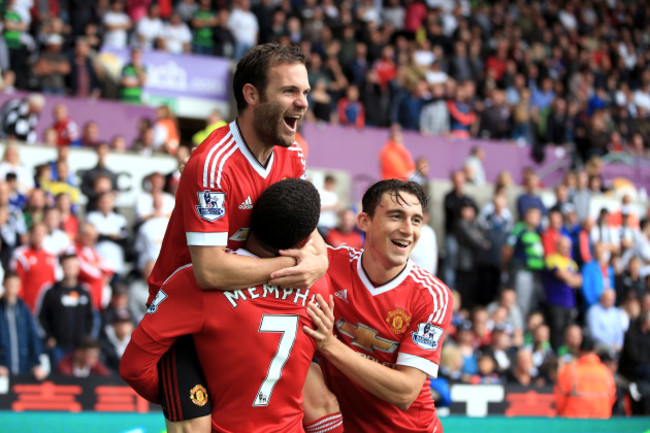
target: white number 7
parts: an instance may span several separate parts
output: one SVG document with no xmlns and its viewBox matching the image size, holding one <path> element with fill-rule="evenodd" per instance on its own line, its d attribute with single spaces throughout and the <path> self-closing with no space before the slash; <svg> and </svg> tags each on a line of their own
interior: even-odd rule
<svg viewBox="0 0 650 433">
<path fill-rule="evenodd" d="M 296 339 L 299 320 L 299 316 L 285 315 L 263 315 L 258 332 L 282 332 L 277 351 L 270 363 L 267 374 L 258 391 L 252 407 L 268 406 L 274 387 L 282 375 L 282 370 L 290 355 L 294 343 Z"/>
</svg>

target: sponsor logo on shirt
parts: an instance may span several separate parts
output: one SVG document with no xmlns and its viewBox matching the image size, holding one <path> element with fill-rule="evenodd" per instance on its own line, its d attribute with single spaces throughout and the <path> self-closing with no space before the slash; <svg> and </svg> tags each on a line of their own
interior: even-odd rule
<svg viewBox="0 0 650 433">
<path fill-rule="evenodd" d="M 334 295 L 338 298 L 346 302 L 346 303 L 348 302 L 347 295 L 347 289 L 342 290 L 336 291 Z"/>
<path fill-rule="evenodd" d="M 406 330 L 410 324 L 411 318 L 406 311 L 400 308 L 398 308 L 388 312 L 387 316 L 385 320 L 390 327 L 392 332 L 397 335 L 404 334 Z"/>
<path fill-rule="evenodd" d="M 248 196 L 245 201 L 240 204 L 238 208 L 241 210 L 249 210 L 253 208 L 253 206 L 252 201 L 250 196 Z"/>
<path fill-rule="evenodd" d="M 192 402 L 196 405 L 201 407 L 205 405 L 208 401 L 208 395 L 206 389 L 202 385 L 198 384 L 190 390 L 190 398 Z"/>
<path fill-rule="evenodd" d="M 148 314 L 152 314 L 156 312 L 160 303 L 162 303 L 166 298 L 167 300 L 168 295 L 161 289 L 157 293 L 154 300 L 153 301 L 149 306 L 146 312 Z"/>
<path fill-rule="evenodd" d="M 225 193 L 221 192 L 214 192 L 207 190 L 197 193 L 199 205 L 195 206 L 198 215 L 202 218 L 210 222 L 215 221 L 221 218 L 225 215 Z"/>
<path fill-rule="evenodd" d="M 435 350 L 438 346 L 440 340 L 444 333 L 443 329 L 430 323 L 419 323 L 417 332 L 412 332 L 412 340 L 416 345 L 425 350 Z"/>
<path fill-rule="evenodd" d="M 336 322 L 336 326 L 340 333 L 349 337 L 352 338 L 352 346 L 358 347 L 372 353 L 376 350 L 387 353 L 394 353 L 399 347 L 399 342 L 386 339 L 378 336 L 378 331 L 367 326 L 359 323 L 355 326 L 341 318 Z"/>
</svg>

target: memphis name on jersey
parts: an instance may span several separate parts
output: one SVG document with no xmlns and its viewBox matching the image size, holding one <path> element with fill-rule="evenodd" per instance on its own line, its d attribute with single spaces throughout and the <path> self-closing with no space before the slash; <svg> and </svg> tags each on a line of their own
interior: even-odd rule
<svg viewBox="0 0 650 433">
<path fill-rule="evenodd" d="M 309 297 L 309 302 L 315 301 L 315 293 L 311 293 L 309 289 L 280 289 L 276 286 L 272 286 L 264 284 L 262 290 L 258 287 L 253 287 L 232 291 L 224 291 L 223 294 L 234 309 L 242 302 L 259 298 L 272 298 L 284 301 L 292 302 L 297 305 L 305 306 Z"/>
<path fill-rule="evenodd" d="M 307 289 L 280 289 L 276 286 L 271 286 L 264 283 L 263 288 L 253 287 L 232 291 L 227 291 L 221 292 L 231 304 L 233 308 L 237 308 L 239 303 L 260 298 L 268 298 L 291 302 L 297 305 L 305 306 L 307 302 L 314 302 L 316 294 Z M 168 295 L 161 288 L 157 293 L 154 300 L 147 309 L 147 313 L 152 314 L 156 312 L 160 303 L 167 299 Z"/>
</svg>

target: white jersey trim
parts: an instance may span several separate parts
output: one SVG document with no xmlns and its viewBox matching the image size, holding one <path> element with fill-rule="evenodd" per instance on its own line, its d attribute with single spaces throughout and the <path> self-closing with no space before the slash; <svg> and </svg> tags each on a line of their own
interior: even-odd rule
<svg viewBox="0 0 650 433">
<path fill-rule="evenodd" d="M 422 371 L 426 373 L 429 378 L 436 378 L 438 374 L 439 366 L 435 363 L 427 359 L 417 356 L 400 352 L 397 359 L 396 364 L 415 368 Z"/>
<path fill-rule="evenodd" d="M 399 275 L 384 285 L 377 287 L 375 287 L 366 275 L 362 267 L 362 263 L 363 251 L 357 261 L 357 273 L 360 279 L 366 288 L 370 293 L 373 296 L 379 295 L 387 292 L 401 285 L 411 273 L 413 266 L 413 261 L 409 259 L 404 269 L 400 273 Z"/>
<path fill-rule="evenodd" d="M 233 143 L 229 143 L 224 147 L 223 144 L 232 139 L 232 134 L 229 132 L 215 145 L 211 148 L 207 155 L 204 163 L 203 172 L 203 187 L 207 189 L 210 185 L 214 185 L 214 170 L 210 171 L 210 163 L 215 152 L 219 151 L 218 155 L 215 158 L 215 166 L 217 160 L 224 150 L 226 148 Z"/>
<path fill-rule="evenodd" d="M 435 277 L 418 267 L 414 269 L 413 274 L 414 280 L 426 288 L 432 297 L 432 313 L 428 318 L 428 322 L 435 323 L 441 323 L 445 316 L 449 307 L 449 292 Z"/>
<path fill-rule="evenodd" d="M 232 151 L 237 149 L 236 142 L 232 135 L 228 134 L 228 138 L 230 139 L 227 144 L 222 146 L 216 155 L 212 160 L 211 168 L 210 173 L 210 179 L 209 188 L 215 188 L 216 183 L 217 188 L 222 189 L 220 181 L 221 179 L 221 172 L 225 163 L 225 162 L 232 153 Z M 219 169 L 218 176 L 216 182 L 215 181 L 215 174 L 217 170 L 217 166 L 219 163 Z M 225 151 L 229 152 L 224 156 L 222 156 Z"/>
<path fill-rule="evenodd" d="M 236 144 L 240 151 L 248 161 L 251 166 L 261 177 L 266 179 L 272 169 L 274 161 L 274 153 L 273 151 L 265 167 L 261 165 L 259 161 L 254 156 L 246 145 L 244 140 L 241 135 L 236 120 L 230 123 L 230 129 L 235 139 Z"/>
<path fill-rule="evenodd" d="M 208 233 L 200 232 L 186 232 L 187 242 L 188 246 L 209 246 L 226 247 L 228 240 L 228 232 L 222 232 L 216 233 L 212 232 Z"/>
</svg>

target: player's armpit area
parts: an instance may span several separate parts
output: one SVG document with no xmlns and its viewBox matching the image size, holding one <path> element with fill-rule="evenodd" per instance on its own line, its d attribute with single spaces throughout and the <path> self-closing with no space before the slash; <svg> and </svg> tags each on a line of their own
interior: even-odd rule
<svg viewBox="0 0 650 433">
<path fill-rule="evenodd" d="M 271 272 L 287 267 L 295 265 L 294 258 L 280 257 L 263 259 L 241 255 L 227 253 L 225 247 L 191 246 L 189 248 L 192 259 L 194 274 L 198 285 L 205 290 L 231 290 L 251 287 L 268 282 Z"/>
</svg>

